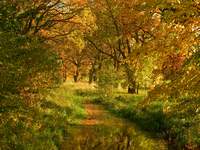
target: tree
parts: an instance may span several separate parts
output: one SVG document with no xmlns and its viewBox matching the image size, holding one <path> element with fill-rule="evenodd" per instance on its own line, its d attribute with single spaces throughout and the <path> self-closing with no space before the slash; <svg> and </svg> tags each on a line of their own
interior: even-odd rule
<svg viewBox="0 0 200 150">
<path fill-rule="evenodd" d="M 113 64 L 117 70 L 122 66 L 124 66 L 127 75 L 128 85 L 128 93 L 136 93 L 136 70 L 138 66 L 139 61 L 138 63 L 137 59 L 141 52 L 143 45 L 153 38 L 153 34 L 150 33 L 152 26 L 147 26 L 152 20 L 148 18 L 148 12 L 151 10 L 150 7 L 144 7 L 142 2 L 131 2 L 117 1 L 106 0 L 102 1 L 96 1 L 90 6 L 94 13 L 98 19 L 97 23 L 98 29 L 92 36 L 86 37 L 86 39 L 90 45 L 93 45 L 95 49 L 107 57 L 111 58 L 113 60 Z M 142 15 L 143 19 L 140 19 Z M 142 53 L 144 54 L 144 50 Z"/>
<path fill-rule="evenodd" d="M 25 103 L 26 101 L 29 106 L 35 104 L 36 98 L 38 101 L 38 91 L 54 86 L 59 83 L 61 78 L 59 74 L 60 63 L 58 50 L 53 46 L 52 41 L 59 37 L 60 39 L 71 31 L 71 28 L 65 28 L 65 30 L 61 30 L 60 33 L 58 27 L 64 24 L 69 24 L 72 18 L 75 18 L 82 9 L 83 5 L 80 5 L 75 2 L 67 1 L 56 0 L 48 1 L 44 0 L 38 1 L 10 1 L 1 1 L 0 4 L 0 30 L 1 38 L 0 42 L 1 56 L 1 68 L 0 66 L 1 74 L 1 94 L 4 98 L 7 95 L 12 94 L 21 95 L 24 99 Z"/>
</svg>

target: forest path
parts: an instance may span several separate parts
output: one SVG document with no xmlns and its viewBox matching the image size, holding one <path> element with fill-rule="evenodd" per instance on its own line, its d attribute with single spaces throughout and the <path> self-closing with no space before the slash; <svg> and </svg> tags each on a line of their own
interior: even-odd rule
<svg viewBox="0 0 200 150">
<path fill-rule="evenodd" d="M 87 117 L 80 122 L 80 124 L 72 126 L 68 129 L 69 135 L 63 144 L 61 148 L 63 150 L 166 150 L 167 146 L 165 142 L 161 139 L 153 138 L 147 135 L 141 131 L 131 123 L 124 119 L 117 117 L 113 115 L 107 110 L 102 106 L 97 104 L 93 104 L 85 104 L 84 106 L 87 113 Z"/>
<path fill-rule="evenodd" d="M 102 119 L 102 117 L 105 113 L 105 109 L 104 111 L 101 107 L 100 109 L 100 106 L 92 104 L 85 104 L 85 109 L 87 113 L 87 118 L 82 121 L 81 124 L 84 125 L 99 125 L 103 123 L 105 123 Z"/>
<path fill-rule="evenodd" d="M 119 118 L 112 115 L 106 110 L 105 109 L 103 106 L 95 104 L 85 104 L 84 107 L 85 105 L 85 110 L 87 114 L 87 115 L 86 119 L 82 120 L 81 125 L 89 126 L 100 125 L 109 126 L 113 126 L 118 125 L 116 126 L 124 125 L 123 121 Z"/>
</svg>

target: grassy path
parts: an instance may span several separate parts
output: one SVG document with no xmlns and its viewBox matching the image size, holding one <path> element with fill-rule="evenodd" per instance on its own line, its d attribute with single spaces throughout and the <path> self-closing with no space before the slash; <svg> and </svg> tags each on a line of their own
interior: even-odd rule
<svg viewBox="0 0 200 150">
<path fill-rule="evenodd" d="M 131 123 L 126 120 L 114 116 L 107 111 L 103 106 L 95 104 L 85 104 L 85 109 L 87 113 L 87 117 L 80 122 L 80 124 L 72 125 L 68 130 L 70 134 L 65 141 L 62 146 L 61 150 L 166 150 L 167 146 L 163 140 L 153 138 L 140 131 Z"/>
<path fill-rule="evenodd" d="M 87 113 L 87 118 L 82 121 L 81 124 L 84 125 L 98 125 L 103 124 L 106 122 L 102 120 L 102 116 L 105 115 L 105 109 L 104 111 L 101 107 L 100 109 L 100 106 L 92 104 L 85 104 L 85 109 Z"/>
</svg>

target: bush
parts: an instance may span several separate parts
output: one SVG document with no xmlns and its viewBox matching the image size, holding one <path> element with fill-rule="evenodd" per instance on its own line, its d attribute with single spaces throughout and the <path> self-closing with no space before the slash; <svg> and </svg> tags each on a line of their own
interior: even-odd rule
<svg viewBox="0 0 200 150">
<path fill-rule="evenodd" d="M 108 97 L 112 97 L 114 90 L 114 89 L 116 86 L 118 82 L 118 78 L 117 73 L 114 69 L 115 68 L 109 67 L 109 64 L 106 69 L 101 69 L 103 70 L 99 71 L 98 82 L 97 80 L 98 88 L 98 92 L 100 93 L 98 93 L 102 98 L 107 99 Z"/>
</svg>

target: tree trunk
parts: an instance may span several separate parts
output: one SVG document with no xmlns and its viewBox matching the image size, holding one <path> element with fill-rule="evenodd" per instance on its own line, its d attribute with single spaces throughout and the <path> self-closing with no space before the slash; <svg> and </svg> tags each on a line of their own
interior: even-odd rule
<svg viewBox="0 0 200 150">
<path fill-rule="evenodd" d="M 139 94 L 139 84 L 138 82 L 137 87 L 136 94 Z"/>
<path fill-rule="evenodd" d="M 128 64 L 125 64 L 126 71 L 128 83 L 128 93 L 133 94 L 137 93 L 136 92 L 136 87 L 137 89 L 136 85 L 136 82 L 135 77 L 134 70 L 131 69 Z"/>
<path fill-rule="evenodd" d="M 74 82 L 77 82 L 78 80 L 78 76 L 76 75 L 74 75 Z"/>
<path fill-rule="evenodd" d="M 129 83 L 128 88 L 128 93 L 131 94 L 135 94 L 136 92 L 136 82 L 135 81 L 131 81 L 133 82 Z"/>
<path fill-rule="evenodd" d="M 92 68 L 89 72 L 89 83 L 90 85 L 93 81 L 93 73 Z"/>
<path fill-rule="evenodd" d="M 91 84 L 94 80 L 94 83 L 97 79 L 96 75 L 96 71 L 93 67 L 89 72 L 89 84 Z"/>
<path fill-rule="evenodd" d="M 67 79 L 67 68 L 65 63 L 63 66 L 63 81 L 64 83 Z"/>
<path fill-rule="evenodd" d="M 74 82 L 78 82 L 79 73 L 78 70 L 77 70 L 74 75 Z"/>
</svg>

